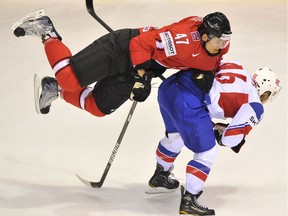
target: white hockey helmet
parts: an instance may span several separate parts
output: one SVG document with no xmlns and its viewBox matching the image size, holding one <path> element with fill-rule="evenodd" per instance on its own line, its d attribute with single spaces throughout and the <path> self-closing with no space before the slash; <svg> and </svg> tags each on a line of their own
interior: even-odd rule
<svg viewBox="0 0 288 216">
<path fill-rule="evenodd" d="M 268 96 L 268 101 L 266 98 L 265 102 L 274 100 L 279 93 L 281 89 L 280 82 L 276 75 L 271 69 L 267 67 L 257 69 L 252 76 L 255 82 L 258 93 L 260 97 L 263 96 L 264 93 L 269 93 Z"/>
</svg>

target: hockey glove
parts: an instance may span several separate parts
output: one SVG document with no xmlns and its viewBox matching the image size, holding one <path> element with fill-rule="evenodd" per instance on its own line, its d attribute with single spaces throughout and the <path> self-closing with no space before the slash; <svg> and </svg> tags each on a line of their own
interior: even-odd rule
<svg viewBox="0 0 288 216">
<path fill-rule="evenodd" d="M 222 135 L 225 129 L 227 128 L 228 124 L 219 123 L 215 123 L 217 124 L 214 124 L 214 130 L 215 138 L 218 144 L 222 146 L 226 146 L 222 143 Z M 239 153 L 239 152 L 241 148 L 245 143 L 245 135 L 244 137 L 239 144 L 231 148 L 235 153 Z"/>
<path fill-rule="evenodd" d="M 153 75 L 153 73 L 149 71 L 147 71 L 142 77 L 137 74 L 136 76 L 135 74 L 135 83 L 132 90 L 130 97 L 131 99 L 136 101 L 141 102 L 145 101 L 147 99 L 151 92 L 151 82 Z"/>
<path fill-rule="evenodd" d="M 220 131 L 216 129 L 214 129 L 215 138 L 217 142 L 220 146 L 225 146 L 222 142 L 222 135 L 221 131 Z"/>
<path fill-rule="evenodd" d="M 151 69 L 151 60 L 149 60 L 144 62 L 140 64 L 139 64 L 134 67 L 135 71 L 140 70 L 138 69 L 142 69 L 146 71 L 147 71 Z"/>
<path fill-rule="evenodd" d="M 228 124 L 221 123 L 217 123 L 215 124 L 214 125 L 214 130 L 215 138 L 218 144 L 222 146 L 226 146 L 222 143 L 222 135 L 225 129 L 227 128 Z"/>
<path fill-rule="evenodd" d="M 157 63 L 155 60 L 151 59 L 152 60 L 149 60 L 140 64 L 136 65 L 134 68 L 136 71 L 140 69 L 142 69 L 146 71 L 152 71 L 153 73 L 153 77 L 158 77 L 162 75 L 165 71 L 167 68 Z"/>
<path fill-rule="evenodd" d="M 191 71 L 192 73 L 191 77 L 195 85 L 205 93 L 208 93 L 212 86 L 214 79 L 214 72 L 212 71 L 204 71 L 196 69 L 192 69 Z"/>
</svg>

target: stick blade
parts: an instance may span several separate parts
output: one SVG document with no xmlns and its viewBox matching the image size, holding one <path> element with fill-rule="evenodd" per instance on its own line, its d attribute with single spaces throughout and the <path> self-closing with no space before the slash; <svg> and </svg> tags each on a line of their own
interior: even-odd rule
<svg viewBox="0 0 288 216">
<path fill-rule="evenodd" d="M 103 183 L 101 182 L 92 182 L 85 179 L 81 177 L 77 174 L 76 173 L 77 178 L 84 184 L 90 187 L 97 188 L 101 188 L 101 187 Z"/>
</svg>

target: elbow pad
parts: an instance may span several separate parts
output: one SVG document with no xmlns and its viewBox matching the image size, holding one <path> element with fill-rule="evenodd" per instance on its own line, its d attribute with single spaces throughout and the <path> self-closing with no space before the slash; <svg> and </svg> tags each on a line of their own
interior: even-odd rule
<svg viewBox="0 0 288 216">
<path fill-rule="evenodd" d="M 251 103 L 249 103 L 252 108 L 253 109 L 255 113 L 257 118 L 257 122 L 256 124 L 253 122 L 251 122 L 255 124 L 253 125 L 255 125 L 259 123 L 262 120 L 264 111 L 263 105 L 261 103 L 253 102 Z M 251 118 L 250 120 L 252 121 Z"/>
</svg>

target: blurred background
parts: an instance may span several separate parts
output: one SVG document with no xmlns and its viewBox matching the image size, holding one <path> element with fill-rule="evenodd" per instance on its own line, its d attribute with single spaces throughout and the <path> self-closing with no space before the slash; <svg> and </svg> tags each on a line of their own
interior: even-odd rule
<svg viewBox="0 0 288 216">
<path fill-rule="evenodd" d="M 0 63 L 1 67 L 0 92 L 0 122 L 0 215 L 19 216 L 57 216 L 156 215 L 178 215 L 180 200 L 180 191 L 164 195 L 148 195 L 144 193 L 148 181 L 154 172 L 155 166 L 155 151 L 159 141 L 164 135 L 164 129 L 157 102 L 157 87 L 162 82 L 157 79 L 153 80 L 154 86 L 151 95 L 145 103 L 139 103 L 105 182 L 101 189 L 93 189 L 85 186 L 76 178 L 75 173 L 93 181 L 99 181 L 133 102 L 128 101 L 112 115 L 102 118 L 97 118 L 60 100 L 54 102 L 49 115 L 40 115 L 35 112 L 33 94 L 33 73 L 51 76 L 53 75 L 43 50 L 43 45 L 39 39 L 33 37 L 15 38 L 10 28 L 14 22 L 32 12 L 42 8 L 53 21 L 54 25 L 73 54 L 108 32 L 87 13 L 84 1 L 74 0 L 51 1 L 37 0 L 0 0 Z M 221 11 L 229 18 L 233 33 L 230 50 L 224 60 L 239 60 L 251 73 L 260 67 L 269 67 L 277 73 L 282 85 L 282 91 L 277 99 L 272 104 L 265 104 L 265 115 L 262 123 L 255 127 L 248 136 L 244 147 L 238 155 L 229 149 L 219 147 L 219 154 L 207 180 L 200 203 L 215 209 L 217 215 L 224 216 L 287 215 L 287 2 L 283 0 L 256 0 L 252 2 L 247 0 L 184 0 L 121 0 L 94 0 L 94 6 L 97 13 L 112 29 L 144 27 L 149 25 L 161 27 L 180 20 L 187 16 L 196 15 L 203 16 L 214 11 Z M 184 185 L 186 164 L 193 156 L 192 152 L 184 149 L 175 162 L 174 174 Z M 176 71 L 169 70 L 164 73 L 166 77 Z"/>
</svg>

